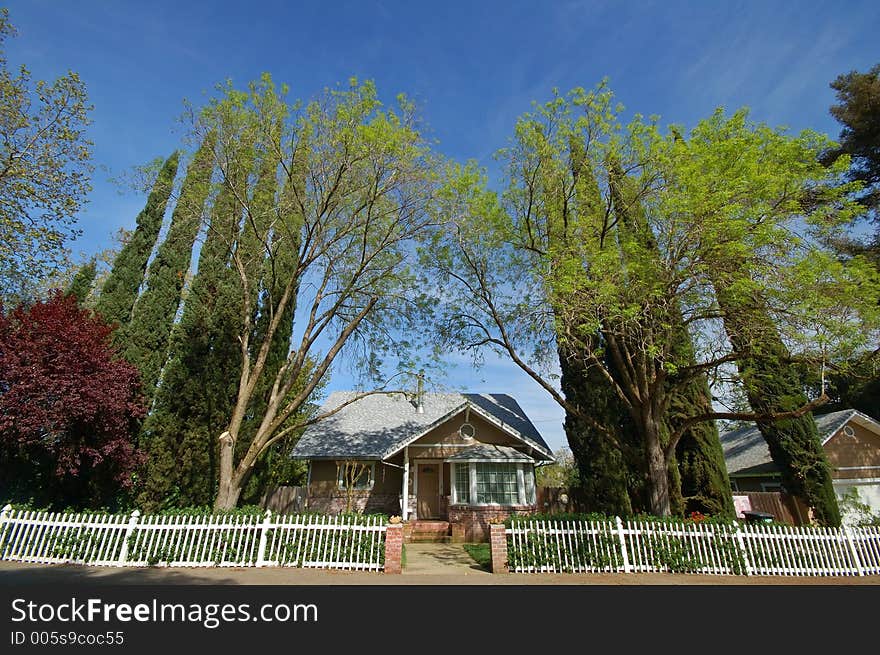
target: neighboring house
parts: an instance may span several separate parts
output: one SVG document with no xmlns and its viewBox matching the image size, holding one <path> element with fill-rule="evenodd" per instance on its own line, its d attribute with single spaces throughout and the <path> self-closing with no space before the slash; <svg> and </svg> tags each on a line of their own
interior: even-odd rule
<svg viewBox="0 0 880 655">
<path fill-rule="evenodd" d="M 535 464 L 554 461 L 550 449 L 516 401 L 506 394 L 423 393 L 419 399 L 417 394 L 369 394 L 306 429 L 292 455 L 309 461 L 308 509 L 334 513 L 345 510 L 349 487 L 353 486 L 357 511 L 375 511 L 402 516 L 404 521 L 436 521 L 450 524 L 453 537 L 475 541 L 487 538 L 489 522 L 515 513 L 534 512 L 536 505 Z M 358 396 L 353 392 L 333 392 L 319 411 L 328 412 Z M 354 486 L 344 480 L 348 463 L 357 461 L 366 465 Z"/>
<path fill-rule="evenodd" d="M 833 486 L 839 498 L 854 488 L 858 493 L 860 502 L 868 504 L 875 513 L 880 512 L 880 422 L 856 410 L 845 410 L 817 416 L 815 420 L 820 438 L 832 471 Z M 771 459 L 768 448 L 756 425 L 721 434 L 721 440 L 733 492 L 783 491 L 778 469 Z"/>
</svg>

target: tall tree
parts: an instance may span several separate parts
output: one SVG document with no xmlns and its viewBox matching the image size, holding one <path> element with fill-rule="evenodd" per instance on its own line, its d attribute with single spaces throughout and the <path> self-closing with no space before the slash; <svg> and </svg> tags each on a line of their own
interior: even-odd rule
<svg viewBox="0 0 880 655">
<path fill-rule="evenodd" d="M 97 310 L 110 322 L 124 326 L 128 324 L 143 281 L 149 259 L 160 232 L 167 203 L 172 191 L 178 164 L 179 154 L 176 150 L 164 163 L 157 175 L 145 207 L 136 218 L 136 227 L 130 239 L 116 257 L 109 276 L 102 289 L 97 304 Z"/>
<path fill-rule="evenodd" d="M 260 243 L 278 245 L 265 251 L 276 280 L 262 287 L 270 298 L 261 305 L 269 320 L 257 331 L 252 291 L 266 268 L 251 269 L 241 242 L 233 242 L 232 265 L 239 278 L 240 308 L 236 333 L 228 337 L 239 353 L 234 403 L 219 437 L 219 488 L 214 507 L 234 507 L 255 466 L 273 446 L 310 423 L 327 418 L 322 414 L 291 424 L 289 419 L 302 412 L 345 346 L 375 377 L 387 374 L 378 366 L 384 356 L 396 357 L 401 366 L 413 368 L 411 358 L 424 307 L 410 270 L 413 238 L 431 221 L 427 211 L 434 189 L 434 160 L 418 127 L 413 105 L 401 95 L 395 109 L 383 109 L 373 84 L 352 82 L 349 88 L 328 91 L 315 102 L 288 106 L 267 75 L 247 92 L 224 88 L 223 96 L 203 112 L 195 126 L 197 131 L 216 130 L 222 147 L 227 142 L 221 135 L 255 134 L 257 152 L 274 158 L 283 191 L 276 195 L 268 234 L 260 234 Z M 286 356 L 272 378 L 268 364 L 278 330 L 284 330 L 292 309 L 301 309 L 304 317 Z M 244 429 L 258 389 L 268 379 L 271 383 L 264 410 L 252 418 L 257 429 Z M 225 148 L 217 158 L 224 186 L 228 184 L 227 168 L 240 159 Z M 260 197 L 237 194 L 249 222 L 255 215 L 251 204 Z M 290 266 L 278 264 L 281 253 L 291 258 Z"/>
<path fill-rule="evenodd" d="M 587 511 L 619 516 L 629 516 L 635 512 L 642 508 L 638 498 L 642 485 L 642 469 L 639 444 L 631 442 L 633 431 L 628 414 L 607 382 L 595 369 L 587 366 L 576 354 L 560 349 L 559 359 L 561 372 L 560 387 L 566 401 L 577 408 L 578 412 L 566 411 L 564 427 L 568 443 L 577 466 L 579 486 Z M 592 420 L 586 421 L 580 418 L 581 414 L 590 416 Z M 595 428 L 595 422 L 606 428 L 602 431 Z M 608 438 L 611 433 L 615 438 Z"/>
<path fill-rule="evenodd" d="M 6 8 L 0 8 L 0 149 L 0 297 L 21 299 L 33 295 L 32 285 L 53 272 L 66 258 L 65 243 L 78 235 L 74 222 L 90 191 L 92 143 L 85 137 L 85 130 L 90 121 L 85 86 L 76 73 L 70 72 L 52 82 L 38 81 L 32 86 L 31 74 L 23 64 L 16 73 L 9 70 L 4 47 L 5 39 L 15 33 Z"/>
<path fill-rule="evenodd" d="M 516 363 L 564 407 L 613 440 L 613 432 L 574 405 L 556 389 L 546 371 L 546 362 L 559 345 L 578 351 L 586 366 L 607 380 L 626 409 L 643 449 L 650 511 L 665 516 L 674 511 L 677 467 L 673 466 L 678 442 L 693 425 L 720 418 L 768 421 L 806 414 L 811 405 L 773 414 L 705 411 L 696 406 L 670 424 L 670 407 L 679 392 L 696 379 L 744 356 L 714 335 L 720 315 L 708 275 L 713 271 L 743 268 L 734 256 L 753 251 L 761 274 L 752 282 L 782 308 L 772 315 L 802 352 L 810 336 L 818 333 L 841 348 L 851 346 L 877 325 L 864 322 L 864 300 L 855 292 L 857 272 L 840 266 L 796 230 L 803 217 L 832 224 L 847 219 L 850 211 L 842 190 L 828 183 L 841 169 L 825 170 L 816 164 L 816 155 L 828 142 L 811 132 L 794 138 L 747 122 L 741 113 L 729 119 L 720 113 L 699 125 L 697 131 L 731 134 L 730 146 L 739 145 L 749 173 L 758 190 L 789 188 L 787 197 L 764 192 L 756 203 L 739 207 L 740 196 L 727 196 L 730 212 L 706 212 L 701 205 L 716 192 L 739 187 L 737 177 L 723 167 L 705 176 L 698 158 L 677 151 L 673 135 L 662 135 L 656 125 L 637 119 L 619 128 L 609 92 L 602 88 L 591 93 L 578 88 L 565 97 L 556 97 L 519 120 L 512 146 L 501 153 L 509 182 L 502 203 L 493 202 L 474 170 L 453 171 L 445 208 L 446 230 L 439 230 L 424 254 L 437 273 L 446 330 L 464 348 L 493 347 Z M 631 200 L 643 208 L 652 240 L 642 230 L 620 227 L 629 206 L 614 194 L 615 174 L 608 162 L 617 162 L 633 190 Z M 577 177 L 595 180 L 594 201 L 579 199 Z M 681 325 L 694 335 L 693 357 L 680 345 Z M 822 197 L 822 206 L 799 202 L 807 185 Z M 839 312 L 824 312 L 830 287 Z M 753 132 L 772 137 L 761 143 L 741 137 Z M 772 145 L 781 159 L 764 158 L 766 145 Z"/>
<path fill-rule="evenodd" d="M 213 137 L 209 134 L 200 145 L 190 163 L 173 212 L 169 229 L 149 267 L 145 288 L 134 307 L 130 324 L 123 329 L 124 356 L 139 368 L 145 395 L 152 400 L 167 354 L 169 337 L 181 300 L 182 291 L 187 278 L 194 244 L 201 225 L 210 186 L 213 163 Z"/>
<path fill-rule="evenodd" d="M 717 427 L 714 422 L 705 421 L 691 426 L 684 431 L 675 450 L 675 468 L 670 464 L 670 489 L 673 496 L 673 511 L 699 512 L 712 515 L 734 517 L 731 489 Z M 645 212 L 638 198 L 638 188 L 625 174 L 618 162 L 612 160 L 609 190 L 618 218 L 618 230 L 627 230 L 643 242 L 645 255 L 660 258 L 662 254 Z M 697 374 L 685 382 L 670 381 L 670 397 L 667 415 L 664 419 L 665 430 L 673 435 L 678 425 L 685 417 L 712 412 L 711 394 L 705 374 Z M 693 341 L 678 307 L 671 307 L 668 316 L 672 329 L 670 337 L 675 360 L 691 366 L 696 363 Z"/>
<path fill-rule="evenodd" d="M 860 181 L 863 185 L 858 198 L 866 208 L 876 210 L 880 205 L 880 63 L 865 73 L 854 71 L 839 75 L 830 85 L 835 91 L 838 103 L 829 108 L 832 115 L 842 126 L 839 146 L 830 148 L 824 155 L 825 162 L 832 162 L 844 155 L 851 157 L 851 165 L 848 175 L 849 179 Z"/>
<path fill-rule="evenodd" d="M 90 293 L 97 275 L 97 261 L 93 258 L 78 269 L 71 282 L 66 293 L 75 297 L 80 305 L 82 305 Z"/>
<path fill-rule="evenodd" d="M 187 295 L 180 321 L 174 327 L 161 383 L 156 392 L 153 410 L 145 423 L 142 437 L 150 455 L 142 500 L 148 506 L 157 506 L 171 499 L 179 505 L 207 505 L 216 494 L 217 474 L 216 431 L 228 415 L 239 364 L 234 329 L 239 315 L 237 277 L 231 266 L 232 249 L 240 229 L 243 209 L 238 199 L 247 194 L 247 180 L 253 166 L 253 146 L 238 139 L 228 146 L 228 153 L 235 153 L 235 167 L 228 167 L 222 172 L 227 183 L 221 185 L 212 206 L 205 240 L 200 251 L 197 271 Z M 211 166 L 215 165 L 221 134 L 210 152 Z"/>
<path fill-rule="evenodd" d="M 0 439 L 0 492 L 5 499 L 34 499 L 39 502 L 98 507 L 118 501 L 121 492 L 131 488 L 139 457 L 133 446 L 132 431 L 146 410 L 140 395 L 137 370 L 119 357 L 111 342 L 112 327 L 90 311 L 78 307 L 76 297 L 58 292 L 46 301 L 40 301 L 28 307 L 20 306 L 8 315 L 0 311 Z"/>
<path fill-rule="evenodd" d="M 849 266 L 833 260 L 833 254 L 818 248 L 815 242 L 795 238 L 793 220 L 805 215 L 807 226 L 816 222 L 816 230 L 836 230 L 850 220 L 856 208 L 844 202 L 845 188 L 833 186 L 842 169 L 839 165 L 830 177 L 810 157 L 822 152 L 821 141 L 813 134 L 800 135 L 801 151 L 792 151 L 793 141 L 768 128 L 749 123 L 745 111 L 725 120 L 719 113 L 699 126 L 687 141 L 677 137 L 671 150 L 682 181 L 687 180 L 688 190 L 672 194 L 679 210 L 718 218 L 720 230 L 712 236 L 720 242 L 738 240 L 743 246 L 715 253 L 715 265 L 707 271 L 743 388 L 754 413 L 764 416 L 792 414 L 781 420 L 758 420 L 758 426 L 781 473 L 785 487 L 812 508 L 819 523 L 838 526 L 840 519 L 829 469 L 811 413 L 796 411 L 810 404 L 804 392 L 803 365 L 798 363 L 783 338 L 799 340 L 804 354 L 816 354 L 824 368 L 834 343 L 845 342 L 851 352 L 865 346 L 871 335 L 844 334 L 846 330 L 859 330 L 860 320 L 851 320 L 860 312 L 870 326 L 875 313 L 863 293 L 872 287 L 864 261 L 853 261 Z M 803 312 L 803 308 L 793 309 L 803 290 L 766 284 L 766 275 L 782 262 L 791 267 L 787 284 L 801 282 L 816 295 L 811 315 L 803 314 L 800 335 L 792 334 L 791 312 Z M 843 318 L 836 327 L 830 317 L 839 314 Z M 724 178 L 723 188 L 712 182 Z M 823 388 L 817 400 L 826 400 Z M 823 308 L 823 296 L 830 304 Z"/>
<path fill-rule="evenodd" d="M 827 240 L 845 259 L 854 255 L 866 256 L 880 271 L 880 223 L 878 223 L 880 203 L 880 63 L 865 73 L 854 71 L 840 75 L 830 85 L 836 91 L 837 103 L 830 108 L 831 113 L 841 125 L 840 145 L 826 152 L 824 161 L 833 162 L 845 155 L 852 159 L 847 179 L 860 181 L 863 186 L 855 193 L 865 210 L 861 218 L 872 219 L 877 226 L 872 236 L 866 238 L 834 233 Z M 848 363 L 844 370 L 832 371 L 830 375 L 830 391 L 833 409 L 854 408 L 880 419 L 880 350 L 876 346 Z"/>
</svg>

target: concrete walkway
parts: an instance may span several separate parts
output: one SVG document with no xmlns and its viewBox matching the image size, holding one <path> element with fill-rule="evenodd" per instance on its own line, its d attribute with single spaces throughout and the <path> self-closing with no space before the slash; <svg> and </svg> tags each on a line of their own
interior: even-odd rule
<svg viewBox="0 0 880 655">
<path fill-rule="evenodd" d="M 406 550 L 406 565 L 403 569 L 403 575 L 450 575 L 454 576 L 467 575 L 491 575 L 491 573 L 481 568 L 469 555 L 461 544 L 441 543 L 408 543 L 404 546 Z"/>
</svg>

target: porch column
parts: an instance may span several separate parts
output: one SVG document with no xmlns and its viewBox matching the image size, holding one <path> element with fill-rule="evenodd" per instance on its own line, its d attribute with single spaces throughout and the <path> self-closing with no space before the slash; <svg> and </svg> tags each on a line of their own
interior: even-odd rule
<svg viewBox="0 0 880 655">
<path fill-rule="evenodd" d="M 409 496 L 408 492 L 409 482 L 409 466 L 408 447 L 405 447 L 403 452 L 404 460 L 404 467 L 402 489 L 402 497 L 401 504 L 402 520 L 405 521 L 408 519 L 408 504 Z"/>
</svg>

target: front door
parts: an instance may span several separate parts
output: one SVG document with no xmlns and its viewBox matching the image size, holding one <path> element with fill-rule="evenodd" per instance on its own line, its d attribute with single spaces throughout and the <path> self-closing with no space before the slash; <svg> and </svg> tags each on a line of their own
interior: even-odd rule
<svg viewBox="0 0 880 655">
<path fill-rule="evenodd" d="M 439 468 L 442 464 L 433 464 L 418 464 L 417 479 L 418 488 L 417 495 L 417 499 L 418 519 L 424 519 L 439 518 L 440 514 Z"/>
</svg>

